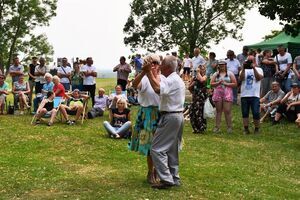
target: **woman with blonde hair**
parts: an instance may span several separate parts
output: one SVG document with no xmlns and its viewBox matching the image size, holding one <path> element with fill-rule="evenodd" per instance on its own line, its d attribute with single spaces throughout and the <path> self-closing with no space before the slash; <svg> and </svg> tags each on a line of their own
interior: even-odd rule
<svg viewBox="0 0 300 200">
<path fill-rule="evenodd" d="M 116 108 L 112 109 L 110 113 L 110 124 L 108 121 L 104 121 L 103 125 L 104 125 L 105 128 L 110 136 L 110 137 L 119 139 L 120 138 L 125 138 L 129 137 L 129 132 L 131 127 L 130 116 L 130 111 L 127 107 L 127 103 L 125 99 L 121 98 L 117 101 Z"/>
</svg>

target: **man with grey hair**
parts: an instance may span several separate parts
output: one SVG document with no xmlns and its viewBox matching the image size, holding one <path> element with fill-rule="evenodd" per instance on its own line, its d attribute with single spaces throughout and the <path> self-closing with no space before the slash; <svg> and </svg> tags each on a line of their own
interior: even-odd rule
<svg viewBox="0 0 300 200">
<path fill-rule="evenodd" d="M 151 62 L 146 61 L 142 69 L 147 73 L 151 86 L 156 93 L 159 94 L 161 99 L 159 109 L 161 116 L 156 130 L 154 134 L 152 143 L 151 154 L 154 164 L 160 179 L 160 183 L 151 185 L 154 188 L 161 189 L 165 189 L 172 186 L 180 186 L 179 169 L 179 162 L 178 155 L 181 143 L 184 121 L 183 113 L 185 97 L 185 84 L 176 72 L 177 64 L 177 59 L 173 56 L 165 56 L 160 67 L 162 76 L 160 80 L 156 79 L 151 70 Z"/>
<path fill-rule="evenodd" d="M 40 56 L 39 62 L 39 66 L 38 64 L 35 68 L 34 74 L 36 78 L 35 79 L 35 93 L 36 95 L 43 92 L 42 91 L 43 86 L 46 82 L 44 75 L 45 77 L 45 75 L 48 71 L 46 64 L 46 62 L 45 58 L 41 57 Z"/>
</svg>

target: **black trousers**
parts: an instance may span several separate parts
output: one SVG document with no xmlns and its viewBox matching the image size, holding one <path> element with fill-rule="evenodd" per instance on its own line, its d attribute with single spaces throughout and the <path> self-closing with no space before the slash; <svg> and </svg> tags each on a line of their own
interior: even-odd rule
<svg viewBox="0 0 300 200">
<path fill-rule="evenodd" d="M 83 85 L 83 91 L 88 91 L 90 95 L 92 101 L 92 105 L 93 107 L 95 102 L 94 101 L 96 86 L 96 84 L 92 85 Z"/>
<path fill-rule="evenodd" d="M 121 85 L 122 89 L 122 91 L 125 91 L 126 89 L 127 81 L 122 79 L 118 79 L 117 81 L 117 85 Z"/>
<path fill-rule="evenodd" d="M 35 94 L 42 93 L 43 83 L 37 82 L 35 82 Z"/>
</svg>

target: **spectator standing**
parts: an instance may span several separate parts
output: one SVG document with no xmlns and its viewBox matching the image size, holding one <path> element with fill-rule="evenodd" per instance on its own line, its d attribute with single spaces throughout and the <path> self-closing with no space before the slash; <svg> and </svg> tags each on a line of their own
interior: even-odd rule
<svg viewBox="0 0 300 200">
<path fill-rule="evenodd" d="M 63 85 L 66 91 L 69 91 L 70 90 L 70 86 L 71 74 L 73 70 L 72 69 L 68 64 L 68 62 L 67 58 L 63 57 L 65 58 L 62 58 L 62 66 L 59 66 L 57 69 L 57 75 L 60 79 L 61 84 Z"/>
<path fill-rule="evenodd" d="M 265 50 L 263 53 L 263 59 L 260 66 L 262 69 L 264 74 L 264 78 L 262 80 L 261 96 L 264 97 L 270 90 L 271 89 L 271 85 L 275 80 L 274 76 L 275 74 L 278 70 L 277 64 L 271 56 L 271 53 L 273 53 L 269 50 Z"/>
<path fill-rule="evenodd" d="M 96 67 L 94 66 L 93 65 L 93 61 L 92 57 L 88 57 L 86 60 L 86 65 L 82 66 L 80 71 L 83 72 L 84 76 L 83 83 L 83 89 L 84 91 L 88 91 L 90 96 L 92 100 L 92 105 L 93 107 L 95 103 L 94 100 L 95 102 L 94 96 L 95 98 L 96 82 L 95 77 L 97 77 Z"/>
<path fill-rule="evenodd" d="M 285 93 L 289 92 L 291 88 L 292 78 L 292 73 L 290 73 L 290 70 L 292 66 L 292 58 L 290 53 L 286 52 L 284 47 L 281 45 L 279 45 L 278 48 L 278 53 L 275 57 L 274 59 L 277 63 L 278 67 L 279 67 L 277 76 L 276 81 L 280 83 L 282 89 Z"/>
<path fill-rule="evenodd" d="M 233 73 L 229 71 L 227 71 L 226 62 L 221 60 L 218 64 L 218 70 L 212 77 L 211 82 L 211 86 L 214 87 L 213 97 L 212 98 L 216 107 L 216 116 L 215 127 L 213 131 L 213 132 L 217 133 L 220 132 L 220 127 L 222 115 L 222 112 L 224 112 L 225 118 L 227 125 L 227 131 L 228 133 L 232 133 L 232 114 L 231 109 L 232 111 L 233 93 L 233 88 L 237 87 L 237 82 Z"/>
<path fill-rule="evenodd" d="M 117 72 L 117 85 L 121 85 L 122 87 L 122 91 L 125 91 L 126 89 L 127 82 L 129 74 L 130 72 L 131 74 L 131 68 L 129 64 L 127 63 L 126 62 L 126 58 L 123 56 L 121 56 L 119 62 L 120 60 L 120 64 L 113 68 L 113 72 Z"/>
<path fill-rule="evenodd" d="M 190 122 L 192 126 L 193 130 L 193 133 L 199 134 L 204 133 L 207 127 L 207 123 L 205 118 L 203 114 L 205 101 L 207 98 L 206 80 L 207 80 L 206 74 L 205 67 L 200 65 L 198 68 L 197 72 L 196 77 L 194 77 L 190 83 L 188 88 L 189 90 L 192 94 L 192 102 L 190 106 L 190 110 L 189 114 L 190 118 Z"/>
<path fill-rule="evenodd" d="M 72 90 L 73 90 L 77 89 L 81 91 L 83 90 L 83 74 L 84 73 L 80 72 L 80 68 L 79 63 L 75 62 L 73 66 L 74 70 L 73 72 L 72 70 L 71 77 Z"/>
<path fill-rule="evenodd" d="M 190 76 L 192 65 L 192 59 L 190 58 L 188 53 L 186 53 L 183 61 L 183 79 L 184 81 L 188 81 L 190 80 Z"/>
<path fill-rule="evenodd" d="M 136 73 L 137 74 L 141 72 L 142 71 L 143 59 L 142 59 L 140 54 L 136 54 L 136 57 L 134 59 L 134 66 Z"/>
<path fill-rule="evenodd" d="M 228 50 L 227 53 L 227 61 L 226 59 L 227 65 L 227 70 L 233 73 L 237 82 L 239 81 L 239 71 L 241 70 L 241 66 L 240 63 L 235 57 L 234 51 L 230 50 Z M 238 103 L 238 89 L 239 88 L 236 87 L 232 88 L 233 92 L 233 103 L 236 104 Z"/>
<path fill-rule="evenodd" d="M 246 60 L 248 56 L 249 48 L 246 46 L 244 46 L 242 52 L 242 53 L 237 55 L 237 60 L 240 62 L 240 66 L 242 66 Z"/>
<path fill-rule="evenodd" d="M 210 88 L 210 81 L 213 74 L 217 71 L 218 61 L 217 59 L 216 61 L 216 54 L 214 52 L 210 52 L 209 55 L 209 59 L 207 63 L 206 64 L 206 74 L 208 81 L 207 79 L 208 84 L 208 88 Z"/>
<path fill-rule="evenodd" d="M 14 82 L 18 82 L 20 76 L 23 75 L 24 69 L 24 67 L 20 64 L 19 59 L 18 57 L 14 57 L 13 59 L 13 63 L 10 67 L 9 69 L 9 73 L 12 78 L 12 87 L 14 83 Z"/>
<path fill-rule="evenodd" d="M 29 105 L 31 105 L 32 99 L 33 90 L 35 85 L 35 78 L 34 71 L 35 73 L 35 68 L 38 64 L 38 58 L 36 57 L 32 57 L 32 62 L 29 66 L 29 70 L 28 74 L 29 78 L 28 81 L 30 88 L 29 101 Z"/>
<path fill-rule="evenodd" d="M 199 48 L 195 48 L 194 51 L 194 57 L 192 59 L 192 76 L 195 77 L 197 73 L 197 68 L 198 70 L 199 65 L 204 66 L 206 62 L 204 58 L 200 55 L 200 50 Z"/>
<path fill-rule="evenodd" d="M 35 68 L 35 70 L 34 74 L 36 78 L 35 79 L 35 94 L 37 94 L 42 93 L 42 89 L 45 82 L 46 84 L 46 81 L 44 77 L 48 70 L 45 64 L 45 60 L 42 56 L 39 60 L 39 66 L 38 64 Z"/>
<path fill-rule="evenodd" d="M 262 53 L 262 51 L 259 47 L 256 51 L 255 59 L 256 63 L 257 66 L 260 67 L 261 67 L 261 63 L 264 57 Z"/>
<path fill-rule="evenodd" d="M 254 62 L 255 62 L 255 57 L 253 56 L 248 56 L 247 61 L 243 66 L 239 77 L 241 82 L 242 82 L 241 89 L 241 105 L 243 121 L 244 129 L 244 133 L 246 134 L 250 134 L 249 127 L 249 113 L 251 107 L 251 109 L 255 128 L 254 133 L 259 133 L 260 117 L 260 93 L 261 81 L 263 78 L 263 72 L 261 68 L 257 67 L 256 66 Z"/>
</svg>

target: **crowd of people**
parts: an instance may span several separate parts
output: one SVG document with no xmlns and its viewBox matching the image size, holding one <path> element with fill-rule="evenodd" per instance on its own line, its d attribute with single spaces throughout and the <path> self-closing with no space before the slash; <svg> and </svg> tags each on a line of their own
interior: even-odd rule
<svg viewBox="0 0 300 200">
<path fill-rule="evenodd" d="M 207 120 L 205 116 L 205 104 L 210 102 L 215 108 L 215 125 L 213 129 L 213 133 L 221 133 L 222 114 L 224 113 L 228 133 L 232 133 L 235 129 L 232 122 L 232 108 L 234 104 L 240 106 L 244 130 L 244 134 L 250 134 L 249 112 L 252 112 L 255 135 L 260 132 L 260 124 L 270 117 L 274 126 L 284 117 L 300 126 L 300 56 L 296 57 L 293 62 L 291 55 L 287 52 L 283 46 L 278 46 L 278 54 L 272 55 L 272 50 L 254 51 L 244 47 L 242 53 L 237 55 L 232 50 L 228 50 L 225 59 L 217 60 L 215 52 L 210 52 L 207 59 L 201 56 L 199 47 L 194 49 L 194 55 L 185 54 L 184 59 L 180 60 L 176 52 L 164 57 L 154 54 L 143 57 L 138 54 L 132 61 L 132 65 L 127 63 L 124 56 L 120 57 L 120 63 L 112 69 L 117 75 L 117 84 L 113 93 L 106 95 L 103 88 L 98 88 L 98 95 L 95 95 L 97 71 L 90 56 L 83 63 L 75 62 L 72 69 L 66 57 L 62 59 L 62 65 L 57 68 L 57 75 L 49 73 L 45 59 L 33 57 L 28 72 L 28 82 L 24 78 L 24 68 L 20 63 L 18 57 L 14 58 L 13 63 L 9 70 L 9 74 L 12 78 L 12 93 L 14 97 L 14 105 L 22 115 L 33 106 L 33 113 L 36 117 L 35 124 L 40 124 L 42 117 L 48 114 L 50 118 L 48 126 L 53 124 L 57 112 L 62 113 L 63 118 L 68 125 L 75 125 L 81 116 L 91 119 L 101 116 L 108 110 L 110 121 L 104 121 L 103 126 L 111 138 L 130 138 L 129 149 L 133 151 L 137 151 L 146 156 L 148 169 L 147 180 L 154 188 L 162 189 L 180 185 L 178 153 L 181 147 L 184 118 L 185 94 L 187 88 L 192 95 L 192 100 L 187 105 L 189 118 L 194 134 L 205 133 L 207 126 Z M 9 86 L 5 81 L 6 76 L 1 72 L 0 77 L 0 114 L 3 114 Z M 129 105 L 139 105 L 139 109 L 134 123 L 131 122 Z M 93 106 L 84 115 L 85 103 L 90 98 Z M 57 108 L 54 104 L 54 100 L 57 96 L 63 99 Z M 69 115 L 75 115 L 75 120 L 70 120 Z M 87 91 L 84 95 L 81 91 Z"/>
</svg>

